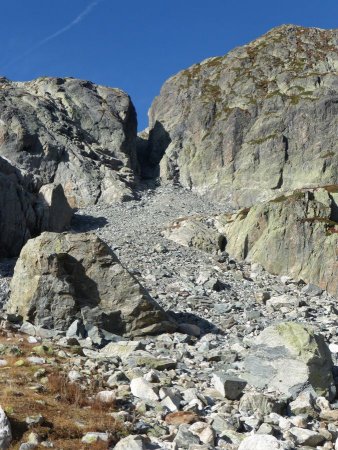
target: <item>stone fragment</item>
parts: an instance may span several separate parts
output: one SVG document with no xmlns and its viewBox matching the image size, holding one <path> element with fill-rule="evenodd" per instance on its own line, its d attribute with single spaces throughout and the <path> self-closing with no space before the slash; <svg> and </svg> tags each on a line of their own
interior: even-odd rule
<svg viewBox="0 0 338 450">
<path fill-rule="evenodd" d="M 159 400 L 158 391 L 155 386 L 150 383 L 140 376 L 139 378 L 135 378 L 131 381 L 130 386 L 131 392 L 134 396 L 142 399 L 148 401 L 157 401 Z"/>
<path fill-rule="evenodd" d="M 308 388 L 308 390 L 301 392 L 294 401 L 290 402 L 289 406 L 290 412 L 294 415 L 299 415 L 303 414 L 308 415 L 314 418 L 317 414 L 315 410 L 315 406 L 316 394 Z"/>
<path fill-rule="evenodd" d="M 263 435 L 255 434 L 257 435 L 250 436 L 244 439 L 239 446 L 238 450 L 280 450 L 283 448 L 275 437 L 270 435 Z"/>
<path fill-rule="evenodd" d="M 282 307 L 286 308 L 291 309 L 295 308 L 299 306 L 299 300 L 285 294 L 283 295 L 271 297 L 269 300 L 266 301 L 266 305 L 269 310 L 274 311 L 279 311 Z"/>
<path fill-rule="evenodd" d="M 91 432 L 87 432 L 82 438 L 81 441 L 85 444 L 93 444 L 97 442 L 108 442 L 109 438 L 109 437 L 108 433 Z"/>
<path fill-rule="evenodd" d="M 229 399 L 234 400 L 238 399 L 241 395 L 247 383 L 246 381 L 240 378 L 229 375 L 223 372 L 218 372 L 213 374 L 213 378 L 212 380 L 216 390 L 222 394 L 225 397 Z"/>
<path fill-rule="evenodd" d="M 138 435 L 131 435 L 122 439 L 118 442 L 114 448 L 114 450 L 146 450 L 146 444 L 148 440 L 142 436 Z"/>
<path fill-rule="evenodd" d="M 289 430 L 297 445 L 302 445 L 311 447 L 315 447 L 318 445 L 322 444 L 325 440 L 325 439 L 320 433 L 310 430 L 302 428 L 301 428 L 294 427 Z"/>
<path fill-rule="evenodd" d="M 106 390 L 105 391 L 101 391 L 96 394 L 96 398 L 99 402 L 103 403 L 110 404 L 114 403 L 116 400 L 116 396 L 115 392 Z"/>
<path fill-rule="evenodd" d="M 179 448 L 185 449 L 189 449 L 190 444 L 200 444 L 200 440 L 198 436 L 192 433 L 189 429 L 188 425 L 183 424 L 179 426 L 178 431 L 176 435 L 174 440 Z"/>
<path fill-rule="evenodd" d="M 122 341 L 120 342 L 112 342 L 108 344 L 100 350 L 100 354 L 104 356 L 111 357 L 120 357 L 122 360 L 133 354 L 137 350 L 141 349 L 143 347 L 139 341 Z"/>
</svg>

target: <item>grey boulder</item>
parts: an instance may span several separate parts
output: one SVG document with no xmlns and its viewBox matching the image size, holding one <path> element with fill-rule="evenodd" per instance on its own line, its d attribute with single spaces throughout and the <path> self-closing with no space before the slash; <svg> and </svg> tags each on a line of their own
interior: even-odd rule
<svg viewBox="0 0 338 450">
<path fill-rule="evenodd" d="M 22 250 L 16 265 L 11 285 L 11 295 L 7 305 L 7 312 L 17 314 L 35 325 L 63 330 L 67 330 L 74 320 L 81 318 L 84 322 L 98 327 L 109 332 L 121 335 L 141 335 L 172 331 L 176 328 L 176 324 L 172 322 L 162 308 L 157 304 L 140 284 L 121 264 L 115 255 L 106 244 L 95 235 L 89 233 L 77 234 L 65 233 L 61 234 L 44 232 L 39 237 L 29 240 Z"/>
<path fill-rule="evenodd" d="M 244 361 L 245 377 L 248 383 L 260 389 L 266 388 L 288 397 L 295 398 L 301 391 L 311 386 L 317 395 L 332 397 L 334 393 L 332 371 L 333 365 L 330 351 L 322 335 L 315 333 L 310 327 L 297 323 L 285 322 L 270 326 L 263 330 L 258 337 L 254 339 L 249 352 Z"/>
</svg>

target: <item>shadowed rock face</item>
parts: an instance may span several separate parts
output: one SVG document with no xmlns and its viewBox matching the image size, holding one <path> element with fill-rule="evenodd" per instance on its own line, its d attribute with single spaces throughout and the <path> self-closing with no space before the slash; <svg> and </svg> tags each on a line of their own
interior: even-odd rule
<svg viewBox="0 0 338 450">
<path fill-rule="evenodd" d="M 250 206 L 256 202 L 274 197 L 279 193 L 299 188 L 338 183 L 337 177 L 338 157 L 336 136 L 338 124 L 338 31 L 288 25 L 276 28 L 249 44 L 235 49 L 223 57 L 210 58 L 179 73 L 168 80 L 163 86 L 160 94 L 154 101 L 149 113 L 150 127 L 148 150 L 148 161 L 155 163 L 164 155 L 160 163 L 161 179 L 177 181 L 184 186 L 211 197 L 229 201 L 235 207 Z"/>
<path fill-rule="evenodd" d="M 124 335 L 132 335 L 153 334 L 175 330 L 176 326 L 142 286 L 121 264 L 109 247 L 95 235 L 88 233 L 70 234 L 45 233 L 34 239 L 29 240 L 22 250 L 16 266 L 11 286 L 11 295 L 7 307 L 7 312 L 18 314 L 35 325 L 64 330 L 77 318 L 82 318 L 84 321 L 114 333 Z"/>
<path fill-rule="evenodd" d="M 21 249 L 28 239 L 37 235 L 42 231 L 62 231 L 69 226 L 72 215 L 72 211 L 66 199 L 61 185 L 53 183 L 47 184 L 40 189 L 39 193 L 34 193 L 29 190 L 25 181 L 19 170 L 13 166 L 7 161 L 0 157 L 0 258 L 17 256 Z"/>
<path fill-rule="evenodd" d="M 93 204 L 99 201 L 106 202 L 122 201 L 133 197 L 132 189 L 137 167 L 135 151 L 136 129 L 136 113 L 128 95 L 120 90 L 99 86 L 89 82 L 70 78 L 49 78 L 45 77 L 29 82 L 11 82 L 4 78 L 0 79 L 0 156 L 7 160 L 20 171 L 30 191 L 36 192 L 44 185 L 53 182 L 61 184 L 70 206 L 77 207 Z"/>
</svg>

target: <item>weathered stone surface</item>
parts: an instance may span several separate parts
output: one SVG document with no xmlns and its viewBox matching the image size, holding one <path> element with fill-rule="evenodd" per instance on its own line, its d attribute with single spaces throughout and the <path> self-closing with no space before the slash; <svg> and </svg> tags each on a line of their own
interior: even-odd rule
<svg viewBox="0 0 338 450">
<path fill-rule="evenodd" d="M 305 388 L 310 385 L 318 395 L 332 395 L 332 388 L 333 384 L 331 355 L 322 335 L 317 334 L 309 328 L 301 324 L 284 322 L 276 325 L 272 325 L 261 332 L 255 340 L 245 361 L 245 367 L 246 371 L 245 378 L 249 383 L 259 388 L 269 387 L 269 389 L 288 396 L 295 396 Z"/>
<path fill-rule="evenodd" d="M 61 185 L 51 184 L 44 188 L 40 195 L 30 191 L 30 189 L 21 172 L 0 156 L 0 257 L 12 257 L 18 255 L 21 249 L 28 239 L 37 235 L 42 231 L 62 231 L 69 226 L 72 214 L 72 210 L 68 204 Z"/>
<path fill-rule="evenodd" d="M 194 247 L 206 252 L 213 253 L 224 250 L 226 242 L 224 236 L 213 227 L 211 227 L 203 217 L 190 217 L 178 219 L 167 227 L 163 232 L 163 236 L 181 245 L 188 247 Z"/>
<path fill-rule="evenodd" d="M 7 307 L 7 311 L 19 314 L 26 320 L 46 328 L 66 329 L 80 315 L 84 321 L 116 334 L 134 335 L 151 334 L 174 329 L 175 325 L 169 321 L 165 313 L 137 281 L 120 263 L 118 259 L 105 243 L 93 234 L 43 233 L 39 237 L 29 240 L 23 249 L 16 265 L 11 287 L 12 292 Z"/>
<path fill-rule="evenodd" d="M 62 232 L 69 226 L 73 214 L 73 210 L 69 205 L 63 191 L 61 184 L 54 184 L 53 183 L 42 186 L 39 192 L 38 210 L 39 210 L 41 218 L 41 223 L 39 229 L 42 231 L 47 231 Z"/>
<path fill-rule="evenodd" d="M 185 70 L 170 78 L 163 86 L 160 94 L 154 101 L 149 113 L 150 127 L 148 151 L 142 146 L 143 160 L 147 160 L 148 168 L 155 168 L 160 161 L 161 179 L 177 181 L 183 185 L 209 197 L 226 200 L 236 207 L 249 206 L 259 201 L 276 196 L 276 192 L 288 191 L 306 186 L 337 184 L 337 172 L 338 158 L 336 133 L 338 105 L 338 83 L 336 73 L 338 65 L 338 31 L 287 25 L 282 25 L 247 45 L 235 49 L 223 57 L 210 58 Z"/>
<path fill-rule="evenodd" d="M 118 442 L 114 448 L 114 450 L 145 450 L 146 448 L 146 444 L 149 440 L 146 438 L 142 436 L 138 435 L 131 435 L 122 439 Z"/>
<path fill-rule="evenodd" d="M 286 412 L 286 402 L 281 398 L 276 399 L 272 396 L 267 395 L 259 392 L 246 392 L 240 399 L 239 407 L 239 411 L 245 415 L 249 416 L 252 415 L 257 414 L 262 416 L 266 416 L 272 412 L 280 414 Z"/>
<path fill-rule="evenodd" d="M 139 398 L 143 399 L 147 401 L 159 401 L 158 390 L 155 385 L 147 381 L 143 378 L 142 377 L 138 377 L 133 379 L 130 384 L 131 391 L 133 395 Z"/>
<path fill-rule="evenodd" d="M 232 376 L 222 372 L 218 372 L 213 375 L 212 380 L 216 390 L 222 394 L 225 397 L 232 400 L 237 400 L 241 395 L 247 383 L 246 381 L 237 377 Z"/>
<path fill-rule="evenodd" d="M 244 439 L 240 445 L 238 450 L 279 450 L 283 448 L 279 441 L 273 436 L 269 435 L 254 435 L 248 437 Z"/>
<path fill-rule="evenodd" d="M 325 441 L 325 438 L 320 434 L 314 431 L 301 428 L 294 427 L 290 429 L 290 433 L 294 439 L 296 444 L 301 445 L 312 447 L 317 447 L 315 446 L 319 445 Z"/>
<path fill-rule="evenodd" d="M 220 232 L 225 234 L 227 241 L 226 250 L 234 257 L 260 263 L 265 269 L 274 274 L 283 274 L 312 283 L 336 295 L 338 294 L 338 266 L 337 257 L 338 231 L 337 186 L 329 186 L 325 188 L 308 191 L 298 191 L 255 206 L 249 209 L 243 209 L 231 216 L 224 215 L 220 216 L 216 225 Z"/>
<path fill-rule="evenodd" d="M 36 192 L 43 186 L 52 182 L 62 185 L 68 201 L 72 207 L 80 207 L 101 201 L 109 203 L 133 197 L 132 187 L 137 169 L 135 150 L 136 134 L 136 114 L 130 98 L 121 90 L 96 85 L 90 82 L 71 78 L 53 78 L 44 77 L 28 82 L 13 82 L 1 77 L 0 104 L 0 156 L 7 160 L 20 171 L 31 188 Z"/>
</svg>

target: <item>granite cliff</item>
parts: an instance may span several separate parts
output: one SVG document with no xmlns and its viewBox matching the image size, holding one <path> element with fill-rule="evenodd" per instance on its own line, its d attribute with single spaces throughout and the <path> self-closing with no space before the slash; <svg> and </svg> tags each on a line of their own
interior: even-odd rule
<svg viewBox="0 0 338 450">
<path fill-rule="evenodd" d="M 167 81 L 154 101 L 149 112 L 149 134 L 148 151 L 146 159 L 147 174 L 160 163 L 160 175 L 163 181 L 172 180 L 201 194 L 221 200 L 226 204 L 235 207 L 246 207 L 279 195 L 283 192 L 305 187 L 313 187 L 338 183 L 337 175 L 338 159 L 337 147 L 338 79 L 338 31 L 287 25 L 274 29 L 251 43 L 235 49 L 224 56 L 211 58 L 182 71 Z"/>
</svg>

